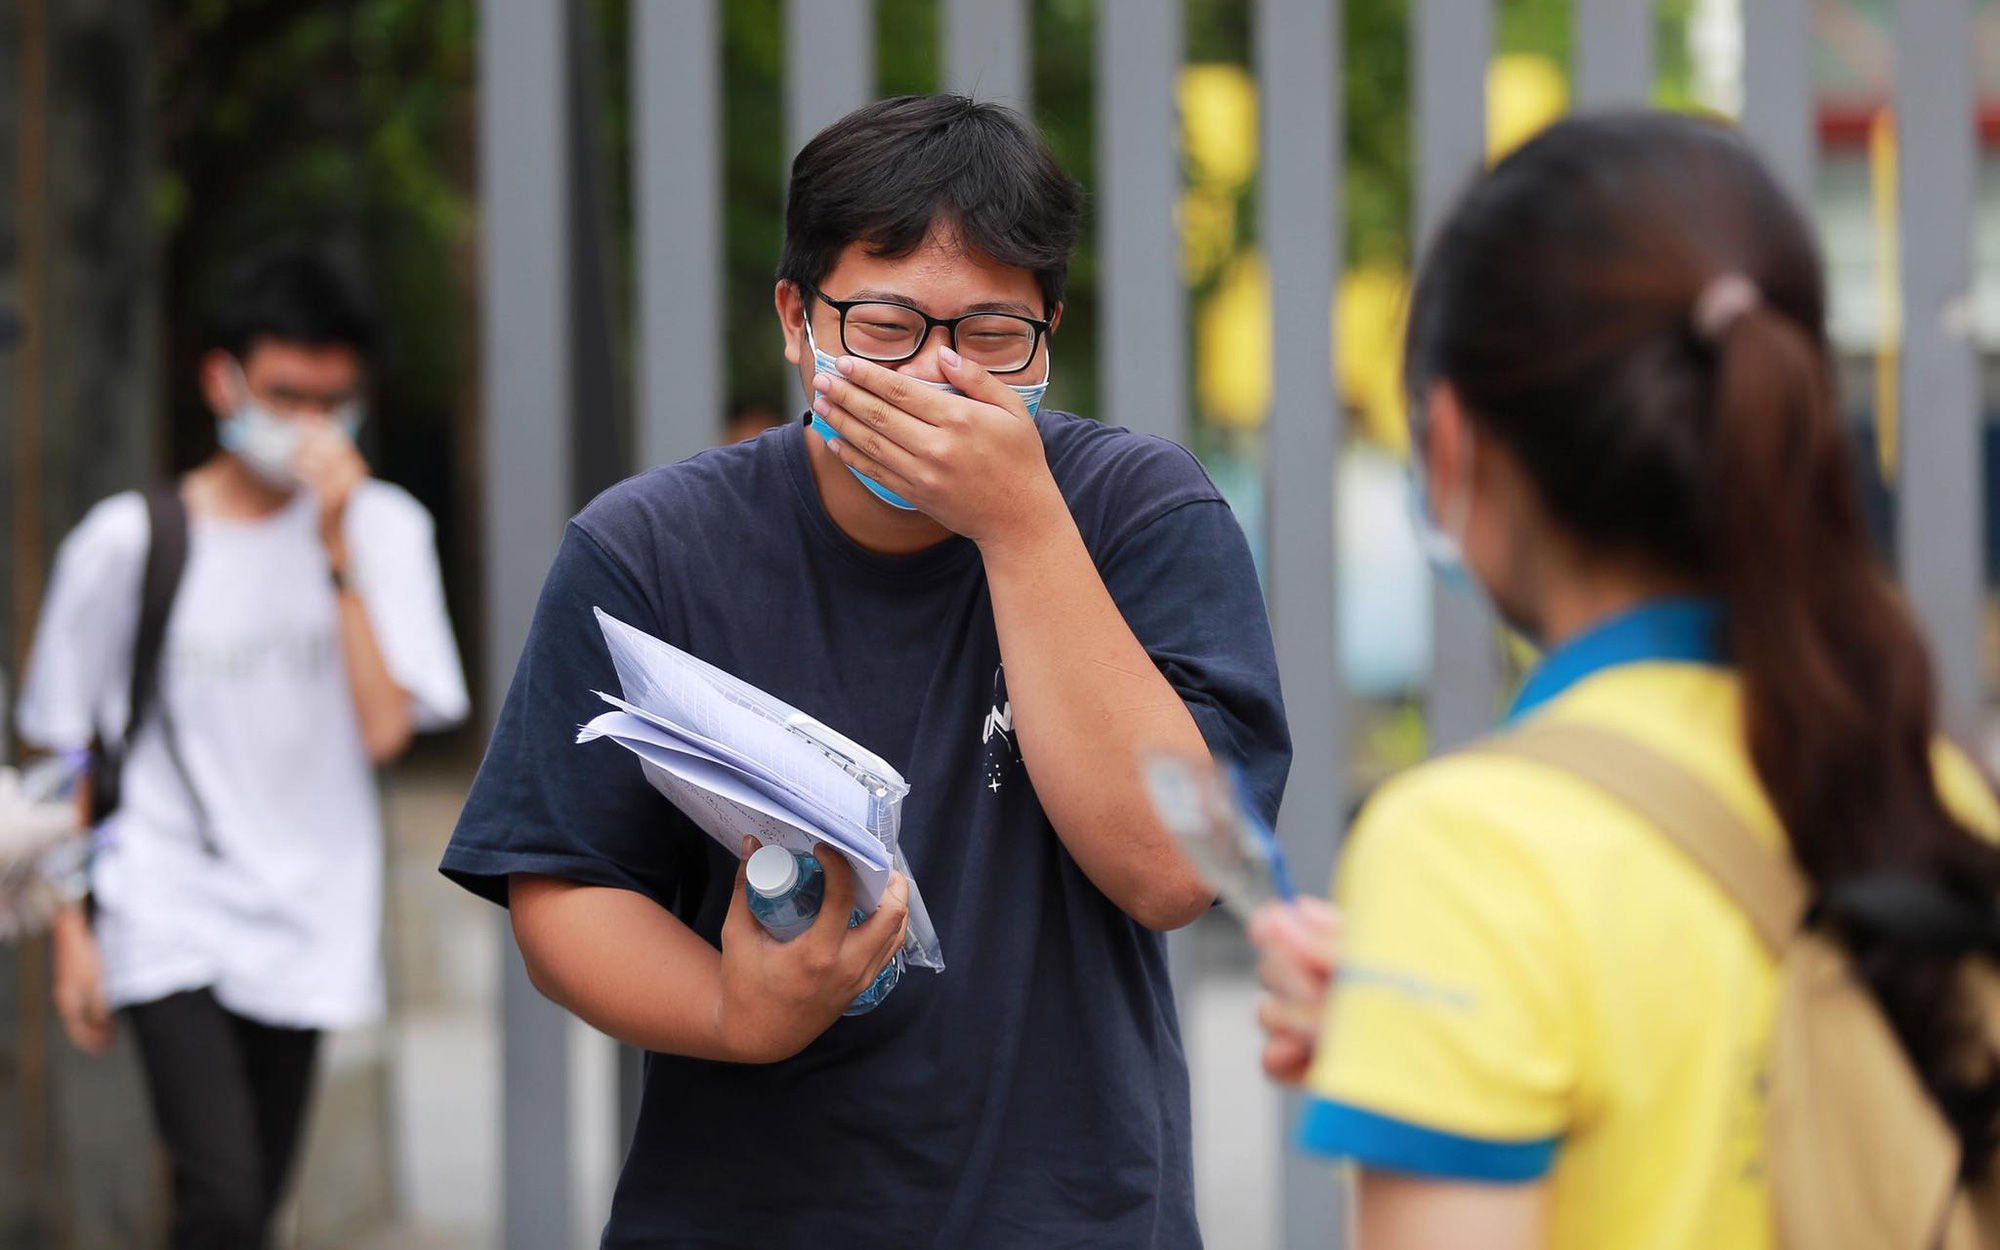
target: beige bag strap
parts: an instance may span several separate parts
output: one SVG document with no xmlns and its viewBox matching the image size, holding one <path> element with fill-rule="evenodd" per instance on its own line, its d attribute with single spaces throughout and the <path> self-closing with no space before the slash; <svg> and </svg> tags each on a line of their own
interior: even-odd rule
<svg viewBox="0 0 2000 1250">
<path fill-rule="evenodd" d="M 1656 827 L 1698 865 L 1738 904 L 1774 957 L 1780 957 L 1805 916 L 1808 894 L 1801 874 L 1789 860 L 1773 854 L 1711 788 L 1662 753 L 1616 731 L 1588 725 L 1558 722 L 1538 724 L 1473 745 L 1469 753 L 1530 760 L 1563 770 L 1606 791 Z"/>
</svg>

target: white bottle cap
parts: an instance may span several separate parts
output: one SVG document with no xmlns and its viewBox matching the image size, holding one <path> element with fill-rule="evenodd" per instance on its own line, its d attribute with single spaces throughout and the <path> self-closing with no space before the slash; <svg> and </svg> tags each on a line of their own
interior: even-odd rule
<svg viewBox="0 0 2000 1250">
<path fill-rule="evenodd" d="M 782 846 L 764 845 L 750 856 L 747 869 L 747 883 L 752 890 L 766 898 L 779 898 L 790 892 L 798 884 L 799 870 L 794 854 Z"/>
</svg>

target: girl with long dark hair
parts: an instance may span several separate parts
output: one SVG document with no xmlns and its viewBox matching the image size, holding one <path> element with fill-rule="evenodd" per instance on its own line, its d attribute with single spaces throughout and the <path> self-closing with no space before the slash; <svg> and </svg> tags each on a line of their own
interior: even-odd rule
<svg viewBox="0 0 2000 1250">
<path fill-rule="evenodd" d="M 1810 923 L 1835 927 L 1929 1093 L 1961 1141 L 1968 1176 L 1991 1158 L 2000 1085 L 1955 969 L 1991 923 L 2000 889 L 1999 810 L 1973 765 L 1940 739 L 1939 694 L 1920 632 L 1865 535 L 1852 456 L 1833 403 L 1821 269 L 1808 225 L 1733 128 L 1688 117 L 1634 113 L 1561 122 L 1477 180 L 1429 247 L 1413 297 L 1406 360 L 1430 547 L 1547 652 L 1511 712 L 1514 725 L 1574 723 L 1614 730 L 1678 764 L 1775 852 L 1789 852 L 1818 906 Z M 1713 1250 L 1774 1244 L 1764 1138 L 1775 964 L 1726 892 L 1635 811 L 1564 771 L 1478 751 L 1427 764 L 1384 787 L 1355 827 L 1339 878 L 1339 974 L 1323 1015 L 1296 1010 L 1324 990 L 1335 922 L 1322 907 L 1271 912 L 1255 928 L 1267 959 L 1267 1069 L 1310 1090 L 1303 1144 L 1360 1163 L 1361 1250 L 1446 1246 Z M 1842 883 L 1889 874 L 1973 922 L 1911 933 L 1841 922 Z"/>
</svg>

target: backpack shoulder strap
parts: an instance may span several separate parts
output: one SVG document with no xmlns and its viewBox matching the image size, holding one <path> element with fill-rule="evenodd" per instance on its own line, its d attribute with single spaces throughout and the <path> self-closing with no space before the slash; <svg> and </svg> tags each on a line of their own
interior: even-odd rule
<svg viewBox="0 0 2000 1250">
<path fill-rule="evenodd" d="M 1563 770 L 1607 792 L 1664 833 L 1685 855 L 1706 871 L 1746 914 L 1763 943 L 1776 956 L 1781 956 L 1805 916 L 1808 898 L 1806 882 L 1789 859 L 1772 853 L 1712 789 L 1660 752 L 1617 731 L 1573 723 L 1536 724 L 1473 746 L 1470 753 L 1527 759 Z"/>
<path fill-rule="evenodd" d="M 138 626 L 135 639 L 125 742 L 129 744 L 158 699 L 160 666 L 168 619 L 185 567 L 188 548 L 188 516 L 175 481 L 149 487 L 145 493 L 150 532 L 149 544 L 143 575 Z"/>
</svg>

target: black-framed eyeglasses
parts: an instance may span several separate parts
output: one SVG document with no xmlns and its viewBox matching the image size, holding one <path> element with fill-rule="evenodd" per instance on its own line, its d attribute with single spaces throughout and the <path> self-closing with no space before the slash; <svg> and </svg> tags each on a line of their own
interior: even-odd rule
<svg viewBox="0 0 2000 1250">
<path fill-rule="evenodd" d="M 1050 332 L 1051 322 L 1013 313 L 975 312 L 952 318 L 938 319 L 908 305 L 880 300 L 835 300 L 808 283 L 800 283 L 803 290 L 838 312 L 841 348 L 845 353 L 884 364 L 898 364 L 917 356 L 933 329 L 943 327 L 952 350 L 996 375 L 1016 373 L 1031 365 L 1043 338 Z"/>
</svg>

